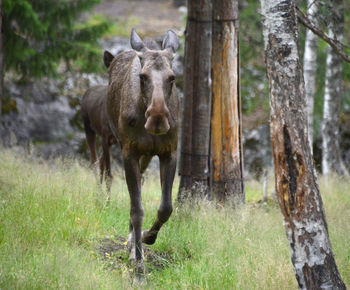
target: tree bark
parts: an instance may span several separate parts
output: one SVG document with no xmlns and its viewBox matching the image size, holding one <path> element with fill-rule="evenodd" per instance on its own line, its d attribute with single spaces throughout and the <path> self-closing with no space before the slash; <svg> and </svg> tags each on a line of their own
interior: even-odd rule
<svg viewBox="0 0 350 290">
<path fill-rule="evenodd" d="M 304 56 L 304 62 L 303 66 L 304 70 L 305 92 L 307 101 L 308 121 L 308 135 L 309 141 L 311 148 L 311 153 L 313 150 L 313 124 L 314 106 L 315 84 L 317 65 L 318 36 L 314 34 L 311 30 L 307 29 L 306 34 Z M 307 12 L 308 18 L 314 25 L 318 26 L 317 15 L 319 12 L 319 0 L 307 0 L 308 7 Z"/>
<path fill-rule="evenodd" d="M 306 102 L 302 69 L 299 58 L 298 41 L 297 19 L 294 1 L 286 0 L 261 0 L 264 28 L 265 58 L 270 90 L 270 126 L 274 160 L 276 192 L 278 196 L 280 208 L 283 215 L 285 228 L 291 251 L 291 256 L 298 284 L 300 289 L 346 289 L 338 271 L 334 258 L 329 238 L 328 230 L 309 143 L 308 144 Z"/>
<path fill-rule="evenodd" d="M 232 201 L 235 204 L 241 204 L 245 202 L 243 182 L 242 146 L 241 133 L 242 129 L 241 122 L 241 110 L 239 82 L 239 69 L 238 20 L 238 0 L 217 0 L 213 8 L 212 64 L 212 108 L 211 133 L 212 177 L 212 191 L 215 198 L 220 202 Z"/>
<path fill-rule="evenodd" d="M 3 54 L 3 40 L 2 25 L 2 21 L 3 17 L 2 16 L 3 12 L 2 7 L 2 0 L 0 0 L 0 117 L 2 113 L 3 89 L 4 91 L 3 84 L 4 77 L 3 62 L 4 57 Z"/>
<path fill-rule="evenodd" d="M 211 22 L 211 0 L 188 0 L 188 15 L 186 31 L 185 56 L 185 67 L 184 76 L 185 80 L 184 91 L 184 113 L 182 123 L 180 164 L 179 168 L 180 180 L 180 184 L 178 196 L 179 201 L 191 197 L 207 195 L 209 188 L 209 154 L 211 89 L 210 82 L 211 46 L 211 31 L 212 27 Z"/>
<path fill-rule="evenodd" d="M 332 171 L 340 175 L 344 173 L 341 166 L 341 156 L 339 143 L 340 133 L 339 135 L 340 123 L 340 102 L 342 90 L 342 68 L 343 62 L 340 56 L 336 54 L 333 48 L 328 47 L 326 66 L 326 71 L 323 118 L 322 129 L 322 171 L 324 175 L 329 175 Z M 343 0 L 331 0 L 328 5 L 330 5 L 329 10 L 329 35 L 331 38 L 335 38 L 341 42 L 343 38 L 344 24 Z"/>
</svg>

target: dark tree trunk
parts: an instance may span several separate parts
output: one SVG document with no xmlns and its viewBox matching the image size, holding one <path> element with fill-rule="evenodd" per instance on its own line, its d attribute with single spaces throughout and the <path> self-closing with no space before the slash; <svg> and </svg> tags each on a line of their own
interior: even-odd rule
<svg viewBox="0 0 350 290">
<path fill-rule="evenodd" d="M 3 17 L 2 16 L 3 12 L 2 7 L 2 0 L 0 0 L 0 116 L 2 112 L 3 90 L 3 81 L 4 77 L 3 62 L 4 57 L 3 56 L 3 40 L 2 25 L 2 21 Z"/>
<path fill-rule="evenodd" d="M 185 58 L 185 67 L 184 76 L 185 80 L 184 93 L 183 115 L 181 137 L 181 147 L 179 173 L 181 177 L 178 198 L 180 201 L 186 198 L 207 195 L 209 188 L 209 161 L 210 115 L 211 94 L 210 77 L 211 49 L 211 0 L 189 0 L 187 5 L 188 7 L 188 15 L 186 31 Z"/>
<path fill-rule="evenodd" d="M 241 204 L 245 202 L 243 182 L 242 161 L 241 118 L 239 78 L 238 12 L 238 0 L 217 0 L 213 6 L 212 65 L 212 106 L 211 135 L 212 175 L 212 189 L 214 197 L 220 202 L 231 201 L 235 204 Z"/>
<path fill-rule="evenodd" d="M 270 116 L 275 175 L 276 191 L 283 216 L 287 237 L 290 244 L 292 260 L 298 284 L 300 289 L 346 289 L 337 269 L 330 242 L 327 225 L 308 139 L 307 128 L 306 102 L 302 70 L 299 58 L 297 21 L 294 1 L 280 0 L 261 0 L 262 12 L 264 23 L 264 34 L 266 66 L 270 89 L 270 103 L 271 109 Z"/>
</svg>

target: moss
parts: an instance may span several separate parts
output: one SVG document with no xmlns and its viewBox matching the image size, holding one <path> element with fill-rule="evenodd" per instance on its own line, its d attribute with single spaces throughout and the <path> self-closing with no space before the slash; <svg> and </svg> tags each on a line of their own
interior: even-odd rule
<svg viewBox="0 0 350 290">
<path fill-rule="evenodd" d="M 17 101 L 9 98 L 5 98 L 2 100 L 2 104 L 1 113 L 3 114 L 7 114 L 13 111 L 14 112 L 18 113 L 17 106 Z"/>
</svg>

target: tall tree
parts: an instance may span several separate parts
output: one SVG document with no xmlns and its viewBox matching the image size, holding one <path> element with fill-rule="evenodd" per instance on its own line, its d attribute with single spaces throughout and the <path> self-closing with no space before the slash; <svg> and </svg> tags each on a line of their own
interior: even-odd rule
<svg viewBox="0 0 350 290">
<path fill-rule="evenodd" d="M 270 122 L 274 161 L 276 191 L 283 216 L 287 237 L 290 245 L 292 259 L 298 284 L 300 289 L 346 289 L 338 271 L 335 261 L 330 242 L 327 225 L 311 152 L 308 142 L 307 127 L 306 102 L 301 64 L 299 59 L 297 18 L 294 0 L 261 0 L 262 13 L 263 17 L 266 67 L 270 90 Z"/>
<path fill-rule="evenodd" d="M 97 69 L 99 63 L 102 67 L 100 47 L 97 44 L 97 38 L 103 34 L 110 27 L 106 21 L 102 21 L 96 24 L 86 23 L 79 21 L 81 13 L 93 7 L 93 6 L 101 0 L 74 0 L 70 1 L 62 0 L 47 0 L 43 1 L 33 0 L 2 0 L 2 8 L 3 25 L 2 33 L 4 53 L 4 70 L 13 69 L 24 77 L 36 77 L 57 75 L 56 69 L 61 60 L 65 60 L 67 64 L 72 60 L 85 71 Z"/>
<path fill-rule="evenodd" d="M 305 92 L 307 100 L 308 124 L 308 135 L 311 148 L 311 151 L 313 151 L 313 126 L 314 106 L 315 84 L 317 65 L 318 36 L 311 31 L 312 30 L 307 29 L 306 34 L 303 66 L 305 86 Z M 319 11 L 319 0 L 307 0 L 307 14 L 308 18 L 314 25 L 318 26 L 318 19 L 317 19 Z"/>
<path fill-rule="evenodd" d="M 3 43 L 2 26 L 3 13 L 2 6 L 2 0 L 0 0 L 0 116 L 2 112 L 3 88 Z"/>
<path fill-rule="evenodd" d="M 337 54 L 335 52 L 333 48 L 329 46 L 327 52 L 326 71 L 323 118 L 322 129 L 322 171 L 325 176 L 333 172 L 334 172 L 340 175 L 344 173 L 341 165 L 342 163 L 339 142 L 340 136 L 339 128 L 340 130 L 340 102 L 342 90 L 342 68 L 343 62 L 341 57 Z M 341 42 L 343 41 L 344 21 L 344 6 L 342 0 L 330 0 L 328 4 L 329 6 L 329 36 L 336 39 Z"/>
<path fill-rule="evenodd" d="M 215 197 L 220 201 L 230 200 L 237 204 L 244 204 L 245 198 L 243 184 L 242 160 L 241 117 L 241 111 L 239 81 L 239 71 L 238 18 L 238 0 L 217 0 L 213 6 L 213 16 L 212 57 L 211 61 L 212 73 L 212 108 L 211 131 L 212 179 L 212 191 Z"/>
<path fill-rule="evenodd" d="M 209 162 L 210 116 L 211 93 L 210 78 L 211 52 L 212 41 L 211 37 L 212 33 L 211 16 L 212 18 L 211 0 L 188 0 L 188 14 L 186 32 L 184 77 L 185 81 L 184 88 L 184 97 L 182 126 L 181 137 L 181 147 L 179 171 L 180 176 L 180 184 L 178 197 L 179 201 L 192 196 L 199 196 L 207 194 L 209 189 Z"/>
</svg>

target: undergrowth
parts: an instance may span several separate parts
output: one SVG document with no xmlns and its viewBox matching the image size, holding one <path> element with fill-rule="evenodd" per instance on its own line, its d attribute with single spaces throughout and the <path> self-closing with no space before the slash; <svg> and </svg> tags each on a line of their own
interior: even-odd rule
<svg viewBox="0 0 350 290">
<path fill-rule="evenodd" d="M 25 156 L 24 152 L 0 149 L 0 289 L 126 289 L 135 287 L 132 283 L 132 272 L 125 247 L 125 240 L 128 234 L 129 216 L 129 197 L 122 171 L 115 172 L 110 206 L 106 206 L 104 190 L 99 190 L 96 179 L 86 162 L 76 159 L 45 161 L 33 156 Z M 176 202 L 177 182 L 173 188 L 174 211 L 170 219 L 161 230 L 155 245 L 146 248 L 146 284 L 142 287 L 149 289 L 295 289 L 297 285 L 290 259 L 289 247 L 282 224 L 282 216 L 277 205 L 271 199 L 266 203 L 257 202 L 262 198 L 262 185 L 257 182 L 246 182 L 247 204 L 244 208 L 235 211 L 229 208 L 218 208 L 208 202 L 203 202 L 199 205 L 179 207 Z M 349 180 L 333 178 L 326 183 L 322 178 L 320 182 L 333 249 L 338 267 L 346 284 L 350 286 L 350 209 Z M 159 175 L 148 171 L 143 188 L 143 203 L 145 211 L 144 229 L 149 228 L 155 218 L 160 199 Z"/>
</svg>

